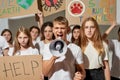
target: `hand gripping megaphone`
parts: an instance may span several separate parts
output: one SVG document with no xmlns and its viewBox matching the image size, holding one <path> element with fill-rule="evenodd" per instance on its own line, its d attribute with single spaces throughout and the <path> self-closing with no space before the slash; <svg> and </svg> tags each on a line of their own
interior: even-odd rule
<svg viewBox="0 0 120 80">
<path fill-rule="evenodd" d="M 61 39 L 57 39 L 53 40 L 50 44 L 49 48 L 51 53 L 55 56 L 58 57 L 65 55 L 65 54 L 67 51 L 67 44 Z"/>
</svg>

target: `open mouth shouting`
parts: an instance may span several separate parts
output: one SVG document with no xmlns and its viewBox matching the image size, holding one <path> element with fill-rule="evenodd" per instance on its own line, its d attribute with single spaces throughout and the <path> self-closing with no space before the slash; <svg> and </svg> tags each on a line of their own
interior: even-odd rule
<svg viewBox="0 0 120 80">
<path fill-rule="evenodd" d="M 57 34 L 57 38 L 62 38 L 63 36 L 63 34 Z"/>
</svg>

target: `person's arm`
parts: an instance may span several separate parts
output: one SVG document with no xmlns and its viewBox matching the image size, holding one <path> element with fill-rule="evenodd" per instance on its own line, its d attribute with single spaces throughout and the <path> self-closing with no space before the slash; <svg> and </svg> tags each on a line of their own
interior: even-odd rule
<svg viewBox="0 0 120 80">
<path fill-rule="evenodd" d="M 82 64 L 76 64 L 77 72 L 76 72 L 74 77 L 73 80 L 84 80 L 86 76 L 85 69 L 84 70 L 84 65 Z"/>
<path fill-rule="evenodd" d="M 52 68 L 54 64 L 56 59 L 58 58 L 54 56 L 53 57 L 52 56 L 50 60 L 43 60 L 43 72 L 44 76 L 48 76 L 48 75 Z"/>
<path fill-rule="evenodd" d="M 38 26 L 41 31 L 41 28 L 43 24 L 43 14 L 40 10 L 38 14 L 37 12 L 38 20 Z"/>
<path fill-rule="evenodd" d="M 5 48 L 3 51 L 3 56 L 9 56 L 8 53 L 9 48 Z"/>
<path fill-rule="evenodd" d="M 116 25 L 116 22 L 115 21 L 111 23 L 113 24 L 104 32 L 103 37 L 102 35 L 103 40 L 106 40 L 107 37 L 112 30 Z"/>
<path fill-rule="evenodd" d="M 110 70 L 108 61 L 103 61 L 105 67 L 104 67 L 105 79 L 106 80 L 111 80 L 110 77 Z"/>
</svg>

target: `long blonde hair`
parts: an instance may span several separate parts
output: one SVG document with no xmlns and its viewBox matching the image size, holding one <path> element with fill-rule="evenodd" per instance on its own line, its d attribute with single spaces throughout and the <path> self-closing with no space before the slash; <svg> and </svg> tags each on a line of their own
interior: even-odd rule
<svg viewBox="0 0 120 80">
<path fill-rule="evenodd" d="M 95 29 L 96 28 L 95 32 L 92 38 L 92 41 L 94 45 L 93 45 L 96 50 L 97 50 L 99 54 L 104 53 L 104 51 L 102 39 L 101 35 L 97 21 L 92 17 L 88 17 L 90 18 L 86 18 L 83 22 L 80 30 L 82 31 L 80 31 L 81 37 L 81 46 L 83 54 L 85 50 L 85 49 L 88 44 L 88 40 L 86 36 L 85 37 L 85 32 L 84 31 L 85 25 L 87 21 L 92 21 L 94 24 Z"/>
<path fill-rule="evenodd" d="M 20 45 L 18 41 L 18 35 L 21 33 L 23 33 L 28 36 L 29 39 L 28 42 L 27 46 L 30 47 L 34 48 L 32 41 L 32 38 L 31 38 L 29 30 L 24 27 L 20 27 L 17 32 L 15 38 L 14 46 L 14 50 L 13 55 L 15 55 L 17 51 L 21 50 L 20 49 Z"/>
</svg>

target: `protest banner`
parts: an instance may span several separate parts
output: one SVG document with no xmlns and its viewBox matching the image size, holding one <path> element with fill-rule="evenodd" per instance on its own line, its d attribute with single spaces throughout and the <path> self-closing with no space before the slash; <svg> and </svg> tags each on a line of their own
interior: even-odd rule
<svg viewBox="0 0 120 80">
<path fill-rule="evenodd" d="M 31 14 L 37 13 L 38 11 L 38 7 L 37 0 L 0 0 L 0 18 L 7 18 L 11 17 L 20 16 Z"/>
<path fill-rule="evenodd" d="M 29 56 L 10 56 L 0 57 L 0 80 L 42 80 L 42 56 L 38 55 L 31 55 Z"/>
<path fill-rule="evenodd" d="M 65 10 L 65 0 L 41 0 L 42 8 L 42 9 L 44 16 L 48 16 L 56 13 L 61 11 Z"/>
<path fill-rule="evenodd" d="M 98 24 L 105 25 L 110 24 L 111 22 L 116 20 L 116 0 L 104 0 L 106 1 L 100 0 L 66 0 L 66 16 L 69 21 L 69 22 L 71 25 L 74 24 L 81 24 L 84 19 L 88 17 L 93 17 L 97 20 Z"/>
</svg>

